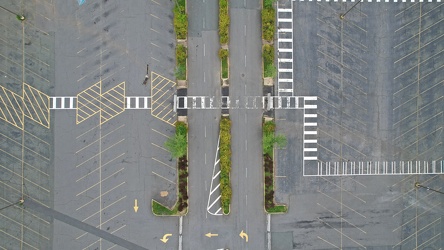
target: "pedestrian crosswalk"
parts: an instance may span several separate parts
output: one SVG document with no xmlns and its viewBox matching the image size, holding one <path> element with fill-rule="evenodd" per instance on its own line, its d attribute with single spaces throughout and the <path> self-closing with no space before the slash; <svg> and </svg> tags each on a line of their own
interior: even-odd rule
<svg viewBox="0 0 444 250">
<path fill-rule="evenodd" d="M 305 172 L 304 176 L 339 176 L 362 175 L 394 175 L 429 174 L 444 174 L 444 161 L 357 161 L 348 161 L 346 162 L 318 162 L 317 172 L 312 170 L 312 172 L 306 171 Z"/>
<path fill-rule="evenodd" d="M 151 109 L 151 97 L 147 96 L 127 96 L 129 97 L 125 97 L 126 102 L 125 103 L 125 109 Z"/>
<path fill-rule="evenodd" d="M 277 42 L 278 50 L 278 66 L 277 68 L 278 72 L 277 76 L 278 84 L 278 96 L 293 96 L 293 29 L 293 24 L 292 5 L 291 1 L 291 7 L 287 8 L 277 8 L 277 19 L 278 33 L 277 37 L 278 43 Z"/>
<path fill-rule="evenodd" d="M 76 109 L 77 107 L 77 97 L 73 96 L 66 96 L 64 97 L 50 97 L 50 109 Z"/>
<path fill-rule="evenodd" d="M 303 126 L 303 161 L 305 166 L 306 161 L 318 161 L 317 152 L 317 106 L 316 102 L 318 97 L 305 97 L 304 100 Z"/>
</svg>

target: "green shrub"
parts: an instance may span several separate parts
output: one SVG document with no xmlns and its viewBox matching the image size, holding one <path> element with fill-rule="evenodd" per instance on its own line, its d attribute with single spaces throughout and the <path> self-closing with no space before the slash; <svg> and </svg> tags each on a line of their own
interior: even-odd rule
<svg viewBox="0 0 444 250">
<path fill-rule="evenodd" d="M 271 45 L 266 44 L 263 48 L 263 52 L 264 70 L 264 77 L 275 77 L 277 72 L 276 68 L 274 65 L 274 47 Z"/>
<path fill-rule="evenodd" d="M 221 169 L 220 178 L 221 198 L 221 202 L 224 213 L 228 215 L 231 201 L 232 192 L 230 183 L 231 159 L 231 123 L 230 119 L 226 117 L 222 117 L 220 123 L 220 149 L 219 155 L 220 153 L 220 165 Z"/>
<path fill-rule="evenodd" d="M 280 134 L 279 135 L 275 135 L 275 123 L 272 121 L 268 121 L 263 124 L 263 153 L 266 155 L 273 156 L 273 149 L 274 145 L 276 145 L 280 148 L 286 147 L 285 146 L 287 142 L 287 141 L 284 135 Z"/>
<path fill-rule="evenodd" d="M 228 32 L 230 21 L 228 11 L 228 0 L 220 0 L 219 3 L 219 30 L 220 42 L 222 45 L 228 43 L 229 36 L 229 32 Z"/>
<path fill-rule="evenodd" d="M 187 48 L 184 46 L 180 44 L 176 46 L 176 68 L 175 75 L 178 80 L 186 80 L 186 66 L 187 52 Z"/>
<path fill-rule="evenodd" d="M 273 8 L 273 2 L 277 1 L 275 0 L 264 0 L 263 2 L 263 6 L 264 10 L 266 8 Z"/>
<path fill-rule="evenodd" d="M 276 76 L 277 72 L 277 71 L 276 67 L 272 64 L 267 64 L 269 65 L 265 65 L 264 70 L 264 77 L 270 77 L 274 78 Z"/>
<path fill-rule="evenodd" d="M 164 145 L 166 149 L 170 152 L 172 157 L 175 158 L 179 158 L 186 155 L 187 153 L 187 128 L 186 124 L 182 122 L 178 122 L 177 124 L 176 122 L 176 131 L 174 136 L 167 139 L 167 140 Z"/>
<path fill-rule="evenodd" d="M 186 39 L 187 37 L 188 22 L 187 18 L 186 9 L 186 0 L 175 0 L 176 4 L 175 4 L 173 12 L 174 12 L 174 26 L 176 34 L 177 39 Z"/>
<path fill-rule="evenodd" d="M 269 42 L 273 42 L 275 29 L 275 10 L 272 8 L 264 8 L 262 11 L 262 33 L 263 39 L 264 39 Z"/>
<path fill-rule="evenodd" d="M 222 73 L 222 78 L 224 79 L 228 78 L 229 67 L 228 66 L 228 50 L 226 49 L 220 49 L 218 55 L 219 53 L 219 58 L 221 59 Z"/>
</svg>

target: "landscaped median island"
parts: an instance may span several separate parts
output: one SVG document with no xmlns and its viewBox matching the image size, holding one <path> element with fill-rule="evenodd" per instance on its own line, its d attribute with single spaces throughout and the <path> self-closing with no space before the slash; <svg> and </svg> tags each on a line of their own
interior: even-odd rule
<svg viewBox="0 0 444 250">
<path fill-rule="evenodd" d="M 188 21 L 187 17 L 186 8 L 186 0 L 175 0 L 175 5 L 173 10 L 174 16 L 174 27 L 176 34 L 176 38 L 179 40 L 183 40 L 187 38 Z"/>
<path fill-rule="evenodd" d="M 219 51 L 219 57 L 221 61 L 221 71 L 222 79 L 227 79 L 229 76 L 228 57 L 228 50 L 226 49 L 222 49 L 222 47 Z"/>
<path fill-rule="evenodd" d="M 187 66 L 187 49 L 184 45 L 180 44 L 176 46 L 176 70 L 175 75 L 178 81 L 179 80 L 186 80 Z"/>
<path fill-rule="evenodd" d="M 276 204 L 274 200 L 274 161 L 273 163 L 274 155 L 274 145 L 276 145 L 280 148 L 284 147 L 287 143 L 285 136 L 280 134 L 278 135 L 275 134 L 275 124 L 273 120 L 265 121 L 264 119 L 263 126 L 263 153 L 264 175 L 264 186 L 265 208 L 266 213 L 283 213 L 287 212 L 287 206 L 285 205 Z"/>
<path fill-rule="evenodd" d="M 177 158 L 178 176 L 178 198 L 176 204 L 171 208 L 166 207 L 153 199 L 152 202 L 152 211 L 154 215 L 163 216 L 179 216 L 187 214 L 188 210 L 187 208 L 188 206 L 188 167 L 187 154 L 188 148 L 187 139 L 188 129 L 186 123 L 182 122 L 176 122 L 176 128 L 175 135 L 167 140 L 165 143 L 165 147 L 169 150 L 173 158 Z"/>
<path fill-rule="evenodd" d="M 229 39 L 229 28 L 230 20 L 228 10 L 229 12 L 228 5 L 228 0 L 220 0 L 219 3 L 219 28 L 220 44 L 223 45 L 227 44 Z"/>
<path fill-rule="evenodd" d="M 275 10 L 273 6 L 273 2 L 275 2 L 275 0 L 263 0 L 262 19 L 262 35 L 264 40 L 270 43 L 272 43 L 274 38 L 275 28 Z"/>
<path fill-rule="evenodd" d="M 219 151 L 220 157 L 220 180 L 221 198 L 221 202 L 224 214 L 226 215 L 230 213 L 230 208 L 232 192 L 231 187 L 230 181 L 231 163 L 231 120 L 226 116 L 222 116 L 220 123 L 220 147 Z"/>
<path fill-rule="evenodd" d="M 264 77 L 270 77 L 274 78 L 276 75 L 276 68 L 274 64 L 274 49 L 273 45 L 265 44 L 263 47 L 263 53 L 264 73 Z"/>
</svg>

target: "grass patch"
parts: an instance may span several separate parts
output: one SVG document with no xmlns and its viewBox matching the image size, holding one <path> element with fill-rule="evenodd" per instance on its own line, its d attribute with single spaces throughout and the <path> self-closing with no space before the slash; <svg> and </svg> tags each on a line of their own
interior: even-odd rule
<svg viewBox="0 0 444 250">
<path fill-rule="evenodd" d="M 185 123 L 181 122 L 177 122 L 176 125 L 176 131 L 174 136 L 167 139 L 167 140 L 164 145 L 166 149 L 168 149 L 171 154 L 172 158 L 179 158 L 185 156 L 186 156 L 187 152 L 187 127 Z"/>
<path fill-rule="evenodd" d="M 186 11 L 186 0 L 175 0 L 175 5 L 173 10 L 174 14 L 174 27 L 176 34 L 176 38 L 179 39 L 186 39 L 187 37 L 188 21 Z"/>
<path fill-rule="evenodd" d="M 220 44 L 223 45 L 228 43 L 229 37 L 229 27 L 230 21 L 228 11 L 228 0 L 219 0 L 219 28 Z"/>
<path fill-rule="evenodd" d="M 187 69 L 186 68 L 187 52 L 187 48 L 184 46 L 180 44 L 176 46 L 176 68 L 175 75 L 178 81 L 179 80 L 186 80 L 186 73 Z"/>
<path fill-rule="evenodd" d="M 269 42 L 273 42 L 275 30 L 275 10 L 273 6 L 273 0 L 264 0 L 263 4 L 262 15 L 262 33 L 263 39 L 264 39 Z"/>
<path fill-rule="evenodd" d="M 274 46 L 267 44 L 266 43 L 263 47 L 263 53 L 264 73 L 264 77 L 275 77 L 276 75 L 276 68 L 274 65 Z"/>
<path fill-rule="evenodd" d="M 177 203 L 172 210 L 165 206 L 154 200 L 152 200 L 152 213 L 158 216 L 169 216 L 176 215 L 178 214 Z"/>
<path fill-rule="evenodd" d="M 221 198 L 221 202 L 224 214 L 228 214 L 230 211 L 230 206 L 232 193 L 230 181 L 231 161 L 231 120 L 227 117 L 222 117 L 220 123 L 220 165 L 221 169 L 220 178 Z"/>
<path fill-rule="evenodd" d="M 270 213 L 286 213 L 287 211 L 287 206 L 285 205 L 274 205 L 274 206 L 267 209 L 267 212 Z"/>
<path fill-rule="evenodd" d="M 219 52 L 219 57 L 221 61 L 222 73 L 221 72 L 222 76 L 223 79 L 227 79 L 229 75 L 228 58 L 228 50 L 226 49 L 220 49 Z"/>
</svg>

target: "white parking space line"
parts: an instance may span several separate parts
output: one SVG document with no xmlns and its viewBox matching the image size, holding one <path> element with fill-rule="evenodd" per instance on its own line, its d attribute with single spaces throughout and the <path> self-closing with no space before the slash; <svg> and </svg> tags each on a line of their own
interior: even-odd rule
<svg viewBox="0 0 444 250">
<path fill-rule="evenodd" d="M 175 182 L 168 179 L 164 177 L 159 174 L 156 173 L 152 171 L 153 174 L 169 182 L 173 184 L 177 184 Z"/>
</svg>

